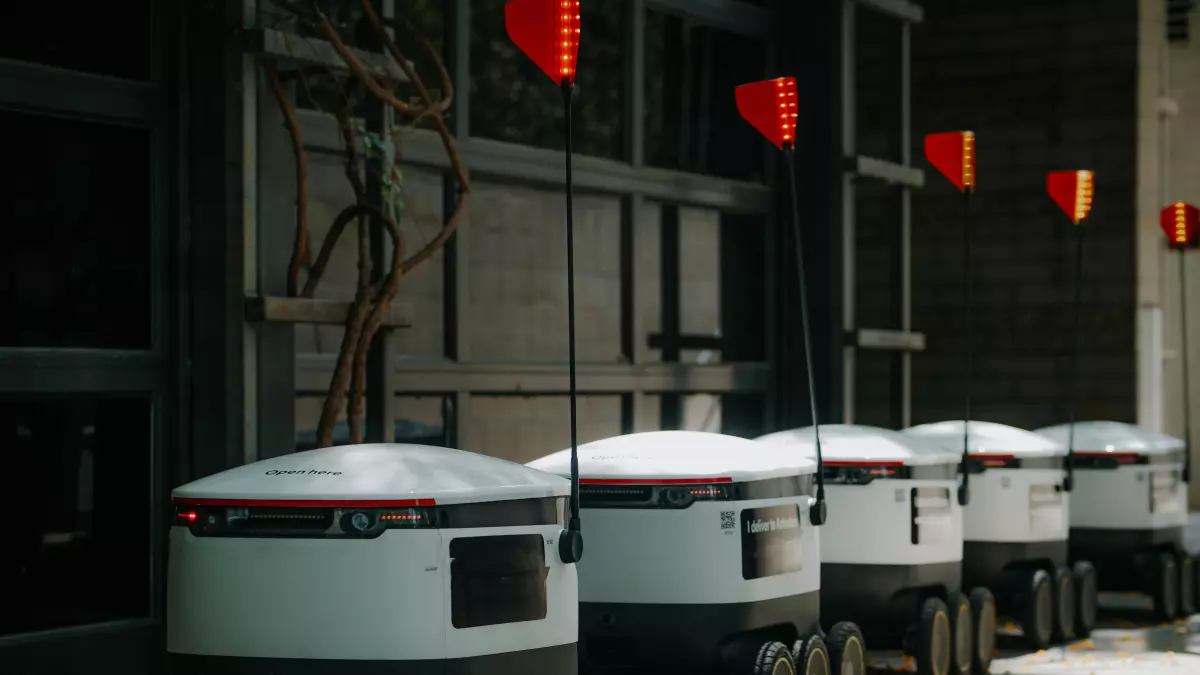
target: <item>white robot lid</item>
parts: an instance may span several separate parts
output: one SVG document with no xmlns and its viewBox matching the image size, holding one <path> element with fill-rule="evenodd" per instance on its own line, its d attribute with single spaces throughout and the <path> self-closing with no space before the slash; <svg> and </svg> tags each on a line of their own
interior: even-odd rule
<svg viewBox="0 0 1200 675">
<path fill-rule="evenodd" d="M 1156 455 L 1167 454 L 1184 449 L 1186 445 L 1184 440 L 1138 427 L 1130 424 L 1108 421 L 1088 421 L 1075 423 L 1074 450 L 1082 452 L 1113 452 L 1136 453 L 1142 455 Z M 1036 430 L 1035 432 L 1057 442 L 1067 445 L 1070 424 L 1060 424 Z"/>
<path fill-rule="evenodd" d="M 973 455 L 1002 455 L 1017 458 L 1046 457 L 1061 457 L 1067 454 L 1066 447 L 1049 438 L 1017 427 L 991 422 L 972 420 L 969 425 L 968 452 Z M 963 424 L 962 419 L 912 426 L 901 433 L 936 445 L 950 451 L 960 452 L 963 445 Z"/>
<path fill-rule="evenodd" d="M 502 459 L 454 449 L 412 444 L 363 444 L 316 449 L 259 461 L 209 476 L 175 489 L 172 494 L 174 501 L 259 504 L 287 506 L 353 505 L 358 506 L 427 506 L 569 496 L 570 481 Z"/>
<path fill-rule="evenodd" d="M 899 462 L 906 466 L 929 465 L 960 462 L 959 453 L 946 451 L 934 444 L 924 442 L 895 431 L 874 426 L 837 424 L 820 426 L 820 435 L 823 458 L 826 464 L 835 464 L 839 462 L 865 463 L 869 462 L 892 463 Z M 814 436 L 812 426 L 768 434 L 756 439 L 760 442 L 798 450 L 808 456 L 815 457 Z"/>
<path fill-rule="evenodd" d="M 782 448 L 766 448 L 752 440 L 716 433 L 684 431 L 656 431 L 628 434 L 595 441 L 578 446 L 580 481 L 679 482 L 712 480 L 722 478 L 734 483 L 816 473 L 816 464 L 801 453 L 787 451 Z M 570 471 L 570 450 L 567 449 L 530 462 L 526 466 L 566 477 Z"/>
</svg>

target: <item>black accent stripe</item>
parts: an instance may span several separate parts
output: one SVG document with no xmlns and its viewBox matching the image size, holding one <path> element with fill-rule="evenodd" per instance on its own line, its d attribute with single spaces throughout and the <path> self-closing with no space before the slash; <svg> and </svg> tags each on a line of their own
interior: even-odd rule
<svg viewBox="0 0 1200 675">
<path fill-rule="evenodd" d="M 577 645 L 573 643 L 559 646 L 464 658 L 439 660 L 394 660 L 308 659 L 231 657 L 200 655 L 168 654 L 170 671 L 174 675 L 346 675 L 350 673 L 357 675 L 478 675 L 575 675 L 578 671 Z"/>
<path fill-rule="evenodd" d="M 827 484 L 850 485 L 866 485 L 878 480 L 952 480 L 958 475 L 958 463 L 912 466 L 907 466 L 884 463 L 875 464 L 855 462 L 851 464 L 841 464 L 835 461 L 826 461 L 824 476 Z"/>
<path fill-rule="evenodd" d="M 1083 451 L 1076 452 L 1073 457 L 1073 466 L 1078 469 L 1114 469 L 1124 466 L 1157 466 L 1173 464 L 1182 464 L 1184 460 L 1184 451 L 1180 449 L 1162 454 L 1149 455 L 1130 452 L 1115 452 L 1111 453 Z"/>
<path fill-rule="evenodd" d="M 814 495 L 814 475 L 808 474 L 742 482 L 657 485 L 653 484 L 586 484 L 581 486 L 581 505 L 585 508 L 628 509 L 683 509 L 702 501 L 747 501 L 806 496 Z"/>
</svg>

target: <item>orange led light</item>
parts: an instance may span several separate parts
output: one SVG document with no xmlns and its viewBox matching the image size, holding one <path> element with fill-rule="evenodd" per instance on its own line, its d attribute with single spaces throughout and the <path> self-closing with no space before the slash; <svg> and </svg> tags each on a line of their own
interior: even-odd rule
<svg viewBox="0 0 1200 675">
<path fill-rule="evenodd" d="M 559 84 L 570 87 L 574 84 L 577 66 L 581 19 L 579 0 L 510 0 L 505 6 L 505 23 L 510 39 L 544 72 Z"/>
<path fill-rule="evenodd" d="M 1093 172 L 1085 170 L 1077 171 L 1076 192 L 1074 210 L 1074 222 L 1077 224 L 1086 218 L 1092 208 L 1093 190 Z"/>
<path fill-rule="evenodd" d="M 1094 172 L 1087 170 L 1050 172 L 1047 177 L 1047 191 L 1055 203 L 1065 214 L 1069 216 L 1074 224 L 1078 224 L 1088 217 L 1092 208 L 1094 195 Z"/>
<path fill-rule="evenodd" d="M 958 131 L 931 134 L 925 137 L 925 152 L 927 160 L 959 190 L 973 190 L 976 182 L 976 161 L 975 134 L 971 131 Z"/>
<path fill-rule="evenodd" d="M 738 86 L 735 90 L 735 97 L 739 114 L 766 138 L 781 149 L 793 147 L 795 142 L 798 113 L 798 101 L 795 78 L 783 77 Z"/>
<path fill-rule="evenodd" d="M 962 159 L 963 184 L 967 188 L 973 188 L 975 183 L 974 159 L 975 153 L 975 134 L 971 131 L 963 131 Z"/>
<path fill-rule="evenodd" d="M 1160 226 L 1167 237 L 1169 245 L 1173 248 L 1200 248 L 1200 209 L 1193 205 L 1180 201 L 1163 208 L 1160 212 Z"/>
</svg>

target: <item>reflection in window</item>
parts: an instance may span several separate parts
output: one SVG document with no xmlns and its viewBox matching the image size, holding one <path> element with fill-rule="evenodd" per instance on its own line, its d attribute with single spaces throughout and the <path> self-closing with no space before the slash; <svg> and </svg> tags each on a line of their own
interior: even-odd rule
<svg viewBox="0 0 1200 675">
<path fill-rule="evenodd" d="M 4 589 L 4 607 L 0 614 L 0 635 L 19 633 L 149 616 L 151 503 L 150 476 L 150 405 L 139 398 L 18 398 L 0 397 L 0 446 L 6 450 L 5 471 L 9 479 L 0 494 L 0 512 L 6 515 L 5 545 L 0 560 L 0 579 Z"/>
<path fill-rule="evenodd" d="M 10 14 L 0 25 L 0 57 L 98 74 L 145 81 L 150 78 L 151 38 L 151 6 L 149 0 L 133 0 L 119 3 L 74 2 L 65 7 L 62 3 L 42 2 L 19 3 L 19 14 Z"/>
<path fill-rule="evenodd" d="M 6 130 L 5 154 L 11 166 L 21 167 L 0 183 L 0 215 L 5 225 L 5 245 L 0 247 L 0 315 L 9 318 L 0 322 L 0 346 L 31 347 L 76 347 L 144 349 L 150 347 L 150 224 L 149 133 L 141 130 L 0 111 L 0 126 Z"/>
<path fill-rule="evenodd" d="M 760 182 L 763 178 L 764 141 L 737 113 L 734 92 L 736 86 L 766 78 L 765 45 L 751 39 L 697 24 L 689 19 L 649 11 L 646 20 L 646 160 L 650 165 Z"/>
<path fill-rule="evenodd" d="M 561 94 L 555 83 L 511 42 L 504 27 L 504 0 L 476 0 L 472 5 L 471 54 L 471 135 L 553 149 L 565 148 Z M 583 39 L 579 48 L 579 66 L 574 94 L 573 121 L 573 148 L 576 153 L 613 158 L 623 155 L 625 83 L 623 63 L 624 2 L 581 2 Z"/>
<path fill-rule="evenodd" d="M 545 541 L 539 534 L 457 537 L 450 541 L 449 554 L 451 561 L 451 618 L 453 627 L 459 629 L 545 619 L 547 615 L 547 580 L 548 570 L 545 559 Z"/>
</svg>

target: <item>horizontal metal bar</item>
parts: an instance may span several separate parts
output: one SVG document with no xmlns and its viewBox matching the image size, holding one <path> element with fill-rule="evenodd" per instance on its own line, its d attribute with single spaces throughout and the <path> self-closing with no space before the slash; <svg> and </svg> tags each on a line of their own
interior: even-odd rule
<svg viewBox="0 0 1200 675">
<path fill-rule="evenodd" d="M 924 21 L 924 11 L 922 7 L 907 0 L 857 0 L 861 5 L 912 23 L 918 23 Z"/>
<path fill-rule="evenodd" d="M 708 26 L 714 26 L 724 31 L 756 38 L 769 38 L 773 29 L 772 12 L 760 6 L 737 0 L 645 0 L 647 9 L 684 17 Z"/>
<path fill-rule="evenodd" d="M 580 190 L 613 194 L 639 194 L 647 198 L 679 204 L 706 207 L 730 212 L 767 213 L 770 207 L 770 189 L 763 184 L 723 179 L 702 175 L 648 167 L 636 167 L 624 162 L 575 154 L 573 165 L 573 185 Z M 564 181 L 563 154 L 559 151 L 479 138 L 467 138 L 458 140 L 459 152 L 472 176 L 530 183 L 551 187 L 561 187 Z M 416 130 L 400 136 L 400 153 L 403 161 L 440 170 L 449 170 L 449 163 L 440 138 L 432 131 Z M 301 110 L 297 112 L 306 147 L 315 152 L 342 153 L 341 136 L 334 116 L 327 113 Z"/>
<path fill-rule="evenodd" d="M 920 188 L 924 186 L 924 172 L 920 169 L 885 160 L 862 156 L 847 158 L 848 171 L 862 178 L 869 178 L 882 180 L 890 184 L 895 184 L 915 188 Z"/>
<path fill-rule="evenodd" d="M 249 53 L 270 57 L 284 65 L 288 63 L 303 65 L 313 65 L 348 72 L 349 68 L 333 45 L 328 41 L 273 29 L 260 28 L 245 31 L 242 36 L 244 50 Z M 350 51 L 371 75 L 395 82 L 407 82 L 408 78 L 400 67 L 390 55 L 370 52 L 351 47 Z"/>
<path fill-rule="evenodd" d="M 344 325 L 352 307 L 351 302 L 322 299 L 278 297 L 250 297 L 245 299 L 245 316 L 248 322 L 271 322 L 303 324 Z M 409 305 L 393 304 L 389 308 L 389 313 L 382 318 L 381 326 L 400 328 L 412 327 L 412 309 Z"/>
<path fill-rule="evenodd" d="M 166 108 L 163 89 L 150 83 L 80 72 L 0 58 L 0 108 L 75 116 L 102 121 L 141 126 L 148 126 L 164 116 Z"/>
<path fill-rule="evenodd" d="M 119 351 L 78 349 L 0 348 L 0 392 L 45 393 L 152 391 L 158 384 L 163 370 L 163 359 L 148 351 Z"/>
<path fill-rule="evenodd" d="M 681 335 L 676 339 L 676 344 L 680 349 L 695 350 L 722 350 L 722 338 L 718 336 L 708 335 Z M 649 334 L 647 341 L 647 346 L 651 349 L 662 349 L 662 335 L 659 333 Z"/>
<path fill-rule="evenodd" d="M 867 349 L 905 351 L 923 351 L 925 347 L 925 335 L 921 333 L 893 330 L 871 329 L 858 329 L 855 342 L 859 348 Z"/>
<path fill-rule="evenodd" d="M 770 377 L 770 366 L 764 363 L 737 363 L 716 365 L 665 364 L 578 364 L 577 369 L 577 385 L 580 393 L 671 392 L 721 393 L 726 392 L 766 392 Z M 567 364 L 547 363 L 482 363 L 460 364 L 449 362 L 420 363 L 398 360 L 394 363 L 399 386 L 406 392 L 452 392 L 528 394 L 568 393 Z M 298 392 L 322 393 L 327 389 L 334 364 L 334 355 L 297 355 L 296 388 Z"/>
</svg>

